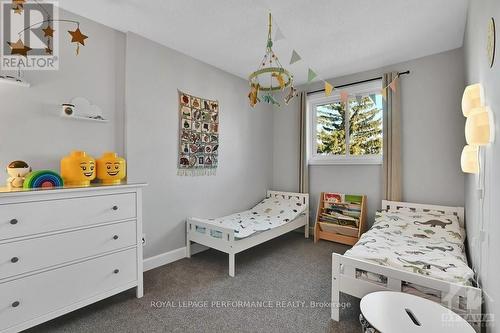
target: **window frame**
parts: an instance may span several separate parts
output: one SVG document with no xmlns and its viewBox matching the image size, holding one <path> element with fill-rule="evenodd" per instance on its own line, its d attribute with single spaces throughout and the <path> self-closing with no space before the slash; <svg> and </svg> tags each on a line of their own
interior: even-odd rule
<svg viewBox="0 0 500 333">
<path fill-rule="evenodd" d="M 330 155 L 326 156 L 317 154 L 316 126 L 317 120 L 315 109 L 319 105 L 338 102 L 340 101 L 340 90 L 336 90 L 329 96 L 325 96 L 323 92 L 312 94 L 307 97 L 307 154 L 308 165 L 363 164 L 369 164 L 378 165 L 383 163 L 383 150 L 381 155 L 366 155 L 360 156 L 350 155 L 349 144 L 349 118 L 345 125 L 346 139 L 346 155 Z M 349 99 L 356 95 L 365 95 L 375 94 L 379 95 L 382 88 L 382 79 L 375 81 L 353 85 L 341 89 L 341 91 L 345 91 L 349 93 Z M 384 105 L 382 111 L 384 118 Z M 383 127 L 382 134 L 385 132 Z"/>
</svg>

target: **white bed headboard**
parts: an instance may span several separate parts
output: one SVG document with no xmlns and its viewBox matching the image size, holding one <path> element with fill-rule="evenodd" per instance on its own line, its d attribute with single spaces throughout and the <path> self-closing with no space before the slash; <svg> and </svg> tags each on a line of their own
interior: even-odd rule
<svg viewBox="0 0 500 333">
<path fill-rule="evenodd" d="M 293 198 L 297 198 L 301 200 L 302 203 L 308 206 L 309 206 L 309 194 L 305 193 L 284 192 L 278 191 L 274 191 L 268 190 L 266 196 L 267 198 L 272 197 L 281 197 L 287 199 Z"/>
<path fill-rule="evenodd" d="M 424 212 L 432 210 L 439 211 L 444 214 L 448 214 L 457 216 L 460 224 L 463 227 L 465 227 L 464 220 L 464 208 L 462 207 L 441 206 L 437 205 L 421 204 L 404 202 L 400 202 L 392 201 L 382 200 L 382 209 L 397 210 L 401 208 L 407 208 L 416 212 Z"/>
</svg>

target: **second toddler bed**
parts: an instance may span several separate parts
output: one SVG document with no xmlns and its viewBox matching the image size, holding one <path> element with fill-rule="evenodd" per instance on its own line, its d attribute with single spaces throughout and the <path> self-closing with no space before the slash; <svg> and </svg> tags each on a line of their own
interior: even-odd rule
<svg viewBox="0 0 500 333">
<path fill-rule="evenodd" d="M 474 272 L 468 265 L 465 250 L 464 210 L 460 207 L 450 207 L 399 202 L 383 201 L 383 211 L 378 213 L 373 226 L 363 235 L 355 246 L 343 255 L 334 253 L 332 259 L 332 319 L 339 321 L 339 308 L 333 305 L 339 303 L 339 293 L 343 292 L 360 298 L 374 291 L 388 290 L 411 293 L 440 303 L 466 318 L 478 330 L 481 311 L 481 290 L 473 286 Z"/>
<path fill-rule="evenodd" d="M 235 272 L 235 254 L 301 227 L 304 226 L 305 237 L 309 238 L 309 195 L 301 193 L 267 191 L 266 198 L 249 210 L 218 218 L 197 218 L 191 217 L 187 219 L 187 256 L 190 257 L 191 251 L 191 241 L 229 254 L 229 275 L 234 278 Z"/>
</svg>

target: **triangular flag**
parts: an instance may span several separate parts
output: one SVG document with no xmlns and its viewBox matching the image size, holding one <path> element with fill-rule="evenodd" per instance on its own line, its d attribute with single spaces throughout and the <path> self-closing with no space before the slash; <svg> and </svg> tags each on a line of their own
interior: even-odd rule
<svg viewBox="0 0 500 333">
<path fill-rule="evenodd" d="M 376 94 L 370 94 L 369 96 L 373 103 L 374 104 L 376 104 Z"/>
<path fill-rule="evenodd" d="M 340 94 L 340 98 L 342 103 L 346 104 L 349 98 L 349 93 L 346 91 L 341 91 Z"/>
<path fill-rule="evenodd" d="M 397 88 L 396 82 L 397 78 L 395 78 L 389 85 L 389 86 L 393 92 L 395 92 Z"/>
<path fill-rule="evenodd" d="M 358 104 L 359 105 L 363 104 L 362 103 L 362 96 L 360 95 L 356 95 L 355 97 Z"/>
<path fill-rule="evenodd" d="M 295 63 L 301 60 L 302 59 L 298 53 L 294 50 L 293 50 L 290 61 L 290 65 Z"/>
<path fill-rule="evenodd" d="M 308 70 L 308 82 L 311 82 L 317 75 L 310 67 Z"/>
<path fill-rule="evenodd" d="M 274 39 L 274 41 L 278 41 L 286 38 L 285 37 L 284 35 L 278 26 L 277 25 L 275 34 Z"/>
<path fill-rule="evenodd" d="M 326 81 L 324 82 L 325 96 L 330 96 L 332 93 L 334 87 L 332 86 L 334 85 L 332 85 Z"/>
<path fill-rule="evenodd" d="M 387 98 L 387 87 L 386 87 L 382 89 L 381 90 L 381 94 L 384 100 L 388 99 Z"/>
</svg>

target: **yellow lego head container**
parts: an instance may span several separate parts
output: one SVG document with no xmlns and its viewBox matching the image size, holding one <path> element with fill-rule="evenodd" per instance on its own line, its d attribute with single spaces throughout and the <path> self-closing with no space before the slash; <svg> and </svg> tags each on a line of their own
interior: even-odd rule
<svg viewBox="0 0 500 333">
<path fill-rule="evenodd" d="M 94 158 L 88 155 L 83 151 L 72 151 L 69 156 L 64 157 L 61 161 L 61 176 L 64 180 L 64 184 L 68 186 L 89 186 L 91 181 L 96 178 L 96 163 Z"/>
<path fill-rule="evenodd" d="M 125 159 L 118 156 L 117 153 L 111 152 L 105 152 L 97 161 L 97 178 L 104 184 L 112 185 L 113 184 L 119 184 L 126 176 L 126 163 Z"/>
</svg>

